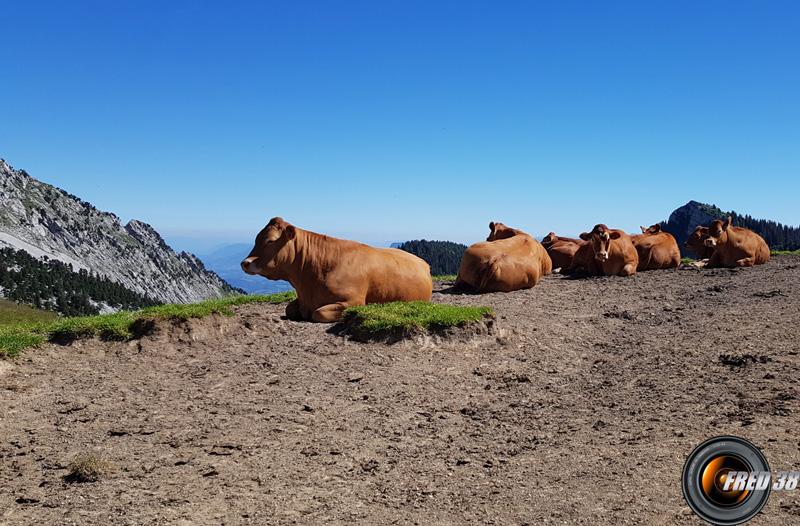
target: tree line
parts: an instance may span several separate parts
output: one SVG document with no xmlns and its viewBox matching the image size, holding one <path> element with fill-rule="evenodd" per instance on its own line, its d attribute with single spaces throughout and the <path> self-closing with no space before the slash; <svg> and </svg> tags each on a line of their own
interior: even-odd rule
<svg viewBox="0 0 800 526">
<path fill-rule="evenodd" d="M 430 241 L 424 240 L 417 240 L 407 241 L 397 246 L 402 250 L 409 252 L 421 258 L 429 264 L 433 275 L 457 274 L 462 256 L 467 247 L 466 245 L 448 241 Z"/>
<path fill-rule="evenodd" d="M 73 316 L 99 314 L 102 303 L 119 310 L 134 310 L 160 303 L 146 296 L 135 292 L 96 273 L 82 269 L 75 271 L 72 265 L 45 257 L 37 259 L 26 252 L 8 247 L 0 249 L 0 294 L 10 300 L 57 312 L 66 316 Z"/>
<path fill-rule="evenodd" d="M 732 223 L 734 225 L 750 229 L 762 236 L 769 246 L 771 250 L 796 250 L 800 249 L 800 227 L 791 227 L 772 220 L 756 219 L 749 215 L 741 215 L 731 211 Z"/>
</svg>

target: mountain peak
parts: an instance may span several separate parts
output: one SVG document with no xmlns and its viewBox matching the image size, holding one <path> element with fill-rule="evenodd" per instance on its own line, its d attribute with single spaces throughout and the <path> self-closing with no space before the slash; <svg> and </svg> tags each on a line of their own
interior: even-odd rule
<svg viewBox="0 0 800 526">
<path fill-rule="evenodd" d="M 0 213 L 0 246 L 11 246 L 25 251 L 37 258 L 44 256 L 71 264 L 73 268 L 90 270 L 133 291 L 164 302 L 191 302 L 222 296 L 233 291 L 231 287 L 215 274 L 206 270 L 193 255 L 178 254 L 167 245 L 161 236 L 150 224 L 134 219 L 123 226 L 115 214 L 98 210 L 94 206 L 63 190 L 35 179 L 22 170 L 15 170 L 4 160 L 0 160 L 0 196 L 4 205 Z"/>
</svg>

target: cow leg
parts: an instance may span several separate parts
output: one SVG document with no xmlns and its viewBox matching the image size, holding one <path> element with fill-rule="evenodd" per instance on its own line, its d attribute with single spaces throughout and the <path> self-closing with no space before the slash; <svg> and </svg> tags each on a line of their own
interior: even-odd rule
<svg viewBox="0 0 800 526">
<path fill-rule="evenodd" d="M 619 274 L 619 276 L 629 276 L 635 274 L 636 270 L 636 265 L 630 264 L 626 264 L 622 269 Z"/>
<path fill-rule="evenodd" d="M 746 267 L 753 266 L 755 263 L 755 258 L 753 257 L 746 257 L 748 258 L 743 258 L 736 261 L 736 266 L 739 267 Z"/>
<path fill-rule="evenodd" d="M 299 304 L 299 300 L 296 299 L 287 304 L 285 311 L 286 317 L 293 321 L 302 320 L 302 316 L 301 311 Z"/>
<path fill-rule="evenodd" d="M 322 306 L 314 311 L 311 317 L 313 322 L 326 323 L 332 323 L 341 320 L 343 311 L 349 306 L 342 302 Z"/>
</svg>

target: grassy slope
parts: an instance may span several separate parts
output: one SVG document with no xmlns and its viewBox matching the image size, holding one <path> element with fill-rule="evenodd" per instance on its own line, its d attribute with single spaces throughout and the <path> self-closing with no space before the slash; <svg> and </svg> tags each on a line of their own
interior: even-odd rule
<svg viewBox="0 0 800 526">
<path fill-rule="evenodd" d="M 213 313 L 232 315 L 231 307 L 251 303 L 282 303 L 296 298 L 294 291 L 270 295 L 243 295 L 185 305 L 173 304 L 150 307 L 137 311 L 124 311 L 113 314 L 34 321 L 28 320 L 0 325 L 0 356 L 14 356 L 26 348 L 37 346 L 47 341 L 97 336 L 108 340 L 127 340 L 133 337 L 132 328 L 137 321 L 152 319 L 176 319 L 181 320 L 204 317 Z"/>
<path fill-rule="evenodd" d="M 30 306 L 18 304 L 12 301 L 0 299 L 0 326 L 4 325 L 31 322 L 40 322 L 54 319 L 58 317 L 57 313 L 49 311 L 36 309 Z"/>
</svg>

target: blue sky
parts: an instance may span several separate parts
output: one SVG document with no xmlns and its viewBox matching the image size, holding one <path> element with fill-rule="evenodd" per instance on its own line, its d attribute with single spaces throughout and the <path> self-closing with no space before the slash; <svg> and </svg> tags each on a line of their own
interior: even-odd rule
<svg viewBox="0 0 800 526">
<path fill-rule="evenodd" d="M 137 218 L 153 224 L 173 244 L 201 252 L 211 245 L 249 240 L 275 214 L 308 229 L 379 244 L 421 237 L 471 242 L 485 237 L 489 220 L 500 220 L 540 236 L 550 230 L 571 235 L 601 222 L 628 230 L 666 218 L 672 209 L 692 199 L 793 224 L 800 223 L 797 202 L 800 191 L 800 3 L 779 1 L 561 2 L 144 2 L 77 1 L 73 2 L 3 2 L 0 158 L 126 219 Z"/>
</svg>

